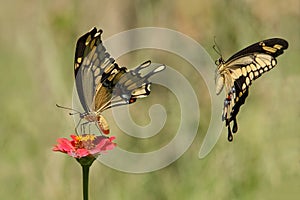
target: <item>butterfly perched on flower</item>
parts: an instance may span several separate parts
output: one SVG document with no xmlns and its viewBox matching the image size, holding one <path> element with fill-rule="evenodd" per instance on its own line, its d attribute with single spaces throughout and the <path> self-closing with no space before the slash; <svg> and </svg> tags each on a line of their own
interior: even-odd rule
<svg viewBox="0 0 300 200">
<path fill-rule="evenodd" d="M 165 69 L 165 65 L 160 65 L 144 75 L 141 71 L 151 65 L 151 61 L 144 62 L 134 69 L 129 70 L 125 67 L 120 67 L 106 50 L 101 39 L 102 30 L 98 30 L 95 27 L 87 33 L 81 36 L 78 40 L 76 46 L 74 65 L 74 71 L 76 86 L 76 90 L 82 107 L 85 112 L 78 112 L 80 115 L 80 120 L 85 119 L 87 121 L 81 126 L 94 122 L 104 135 L 109 133 L 109 127 L 106 119 L 102 116 L 102 112 L 107 109 L 118 106 L 134 103 L 139 98 L 147 97 L 150 93 L 151 82 L 148 80 L 151 76 Z M 79 122 L 75 129 L 78 128 L 80 121 Z"/>
<path fill-rule="evenodd" d="M 217 67 L 215 76 L 216 86 L 216 95 L 220 94 L 225 85 L 225 96 L 222 118 L 228 128 L 228 140 L 232 142 L 233 138 L 232 132 L 236 133 L 238 129 L 236 118 L 240 108 L 244 104 L 249 92 L 249 87 L 252 83 L 252 81 L 256 79 L 269 70 L 276 66 L 277 62 L 276 57 L 283 54 L 284 50 L 288 48 L 288 43 L 286 40 L 279 38 L 270 38 L 272 39 L 267 39 L 249 46 L 233 55 L 226 61 L 223 60 L 222 55 L 216 62 Z M 233 120 L 233 125 L 232 130 L 230 125 Z"/>
</svg>

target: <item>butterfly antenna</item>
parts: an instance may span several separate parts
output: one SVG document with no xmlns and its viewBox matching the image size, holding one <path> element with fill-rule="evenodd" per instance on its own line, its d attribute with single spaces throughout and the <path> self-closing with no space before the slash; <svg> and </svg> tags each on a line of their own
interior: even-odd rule
<svg viewBox="0 0 300 200">
<path fill-rule="evenodd" d="M 77 110 L 67 107 L 66 107 L 56 104 L 57 107 L 60 108 L 68 110 L 74 111 L 74 113 L 69 113 L 69 115 L 71 115 L 80 114 L 81 112 Z"/>
<path fill-rule="evenodd" d="M 213 48 L 217 54 L 221 57 L 222 57 L 222 54 L 220 49 L 216 41 L 216 36 L 214 36 L 214 43 Z"/>
<path fill-rule="evenodd" d="M 223 59 L 221 51 L 218 45 L 217 44 L 216 40 L 216 36 L 214 36 L 214 43 L 213 48 L 218 55 L 220 56 L 219 59 L 215 60 L 215 64 L 218 66 L 220 65 L 218 64 L 224 63 L 224 59 Z"/>
</svg>

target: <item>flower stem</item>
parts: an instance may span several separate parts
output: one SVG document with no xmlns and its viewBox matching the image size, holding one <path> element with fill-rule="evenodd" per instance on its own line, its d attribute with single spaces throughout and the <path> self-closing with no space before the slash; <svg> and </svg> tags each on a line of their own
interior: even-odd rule
<svg viewBox="0 0 300 200">
<path fill-rule="evenodd" d="M 89 177 L 89 171 L 90 165 L 81 165 L 82 167 L 83 183 L 82 181 L 83 185 L 83 200 L 88 200 L 88 193 Z"/>
</svg>

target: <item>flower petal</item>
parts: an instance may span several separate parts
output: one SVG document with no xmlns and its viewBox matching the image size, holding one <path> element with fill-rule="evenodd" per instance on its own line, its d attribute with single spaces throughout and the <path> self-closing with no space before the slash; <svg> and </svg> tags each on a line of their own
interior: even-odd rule
<svg viewBox="0 0 300 200">
<path fill-rule="evenodd" d="M 89 151 L 93 154 L 104 152 L 107 150 L 113 150 L 111 149 L 115 148 L 116 144 L 111 142 L 114 138 L 104 138 L 96 145 L 97 146 L 93 149 Z"/>
<path fill-rule="evenodd" d="M 68 152 L 68 156 L 69 155 L 73 157 L 78 158 L 84 157 L 90 155 L 89 151 L 86 149 L 82 149 L 83 148 L 79 149 L 74 150 L 76 151 Z"/>
<path fill-rule="evenodd" d="M 64 153 L 74 150 L 75 150 L 75 148 L 69 140 L 65 138 L 59 138 L 57 141 L 58 144 L 54 146 L 52 150 L 55 151 L 60 151 Z"/>
<path fill-rule="evenodd" d="M 103 136 L 96 136 L 92 134 L 86 134 L 88 135 L 83 135 L 84 137 L 79 136 L 75 135 L 71 135 L 69 136 L 73 139 L 69 140 L 65 138 L 59 138 L 57 141 L 58 144 L 54 146 L 52 150 L 55 151 L 59 151 L 63 153 L 65 153 L 72 157 L 77 158 L 81 158 L 89 156 L 96 156 L 103 152 L 107 150 L 111 150 L 115 148 L 116 144 L 112 142 L 115 138 L 116 137 L 110 137 L 110 138 Z M 83 144 L 91 142 L 90 145 L 86 146 Z"/>
</svg>

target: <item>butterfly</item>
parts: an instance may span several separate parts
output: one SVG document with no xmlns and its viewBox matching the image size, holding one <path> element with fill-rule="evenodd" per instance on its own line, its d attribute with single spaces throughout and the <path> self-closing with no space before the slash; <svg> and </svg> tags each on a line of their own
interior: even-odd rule
<svg viewBox="0 0 300 200">
<path fill-rule="evenodd" d="M 139 98 L 147 97 L 150 93 L 150 89 L 151 83 L 148 79 L 155 74 L 165 69 L 165 65 L 160 65 L 145 74 L 141 72 L 152 64 L 150 60 L 143 63 L 134 69 L 129 70 L 125 67 L 120 67 L 106 50 L 101 39 L 102 30 L 95 27 L 88 32 L 80 37 L 77 42 L 76 46 L 74 64 L 74 73 L 77 93 L 84 112 L 77 111 L 75 114 L 79 112 L 80 120 L 75 129 L 77 129 L 82 119 L 86 120 L 81 127 L 94 122 L 101 132 L 105 134 L 109 134 L 109 126 L 106 120 L 102 115 L 102 112 L 113 107 L 134 103 Z"/>
<path fill-rule="evenodd" d="M 276 57 L 283 54 L 284 50 L 288 48 L 288 43 L 286 40 L 279 38 L 271 38 L 258 42 L 247 47 L 233 55 L 226 61 L 221 57 L 216 62 L 217 67 L 215 75 L 216 89 L 216 94 L 219 95 L 225 85 L 225 97 L 222 118 L 223 122 L 225 119 L 225 124 L 228 128 L 228 141 L 232 141 L 233 137 L 232 132 L 236 133 L 238 129 L 237 120 L 237 115 L 241 106 L 244 104 L 249 92 L 249 87 L 252 83 L 252 81 L 260 77 L 261 75 L 275 67 L 277 63 Z M 233 127 L 229 126 L 233 121 Z M 218 52 L 221 51 L 216 50 L 214 45 L 214 49 Z"/>
</svg>

